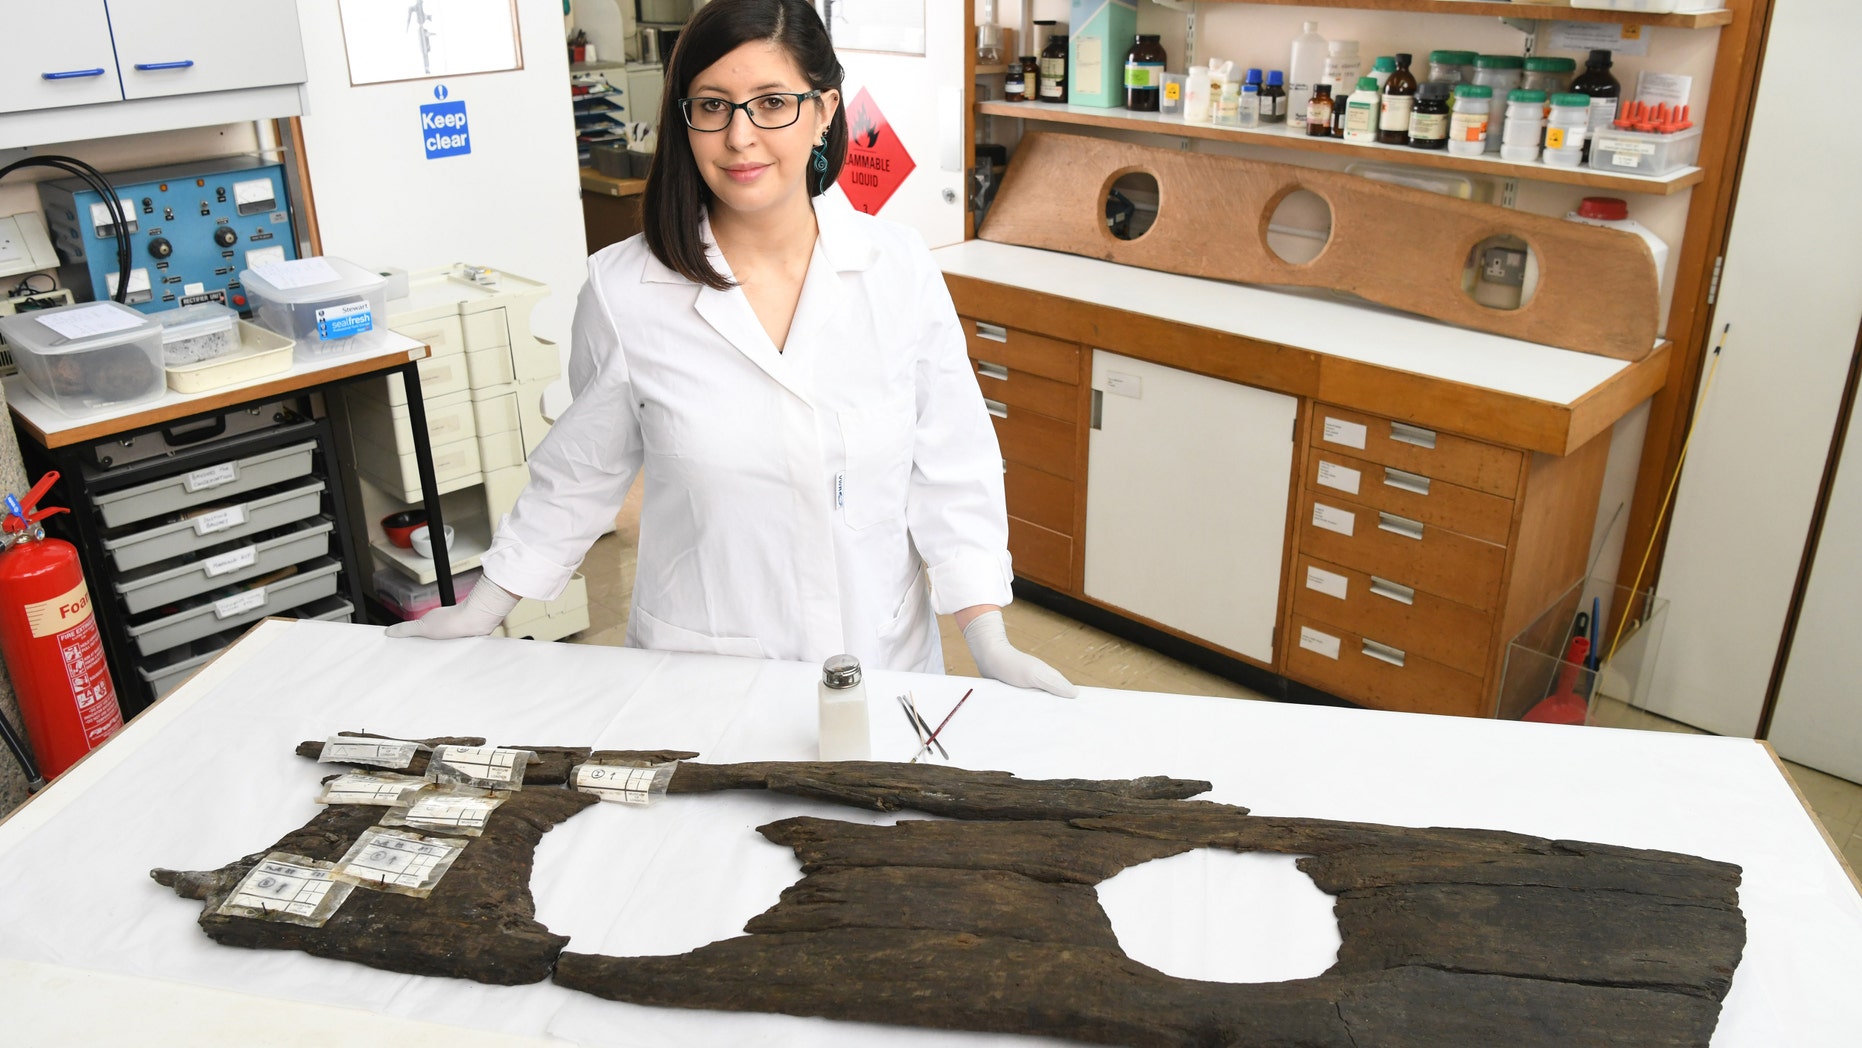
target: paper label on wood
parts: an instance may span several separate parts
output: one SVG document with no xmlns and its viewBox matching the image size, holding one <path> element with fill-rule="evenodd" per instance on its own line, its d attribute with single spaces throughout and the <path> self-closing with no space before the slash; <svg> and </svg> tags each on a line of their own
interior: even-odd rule
<svg viewBox="0 0 1862 1048">
<path fill-rule="evenodd" d="M 1348 537 L 1354 535 L 1355 525 L 1355 513 L 1315 502 L 1312 517 L 1312 522 L 1314 526 L 1339 533 Z"/>
<path fill-rule="evenodd" d="M 325 784 L 323 793 L 317 798 L 320 804 L 359 804 L 392 806 L 398 803 L 402 794 L 426 786 L 426 779 L 416 777 L 366 772 L 351 772 L 336 777 Z"/>
<path fill-rule="evenodd" d="M 1359 494 L 1362 471 L 1321 460 L 1318 467 L 1317 479 L 1319 484 L 1352 494 Z"/>
<path fill-rule="evenodd" d="M 1323 426 L 1323 439 L 1327 442 L 1361 450 L 1366 448 L 1367 426 L 1326 416 Z"/>
<path fill-rule="evenodd" d="M 334 736 L 326 740 L 317 760 L 321 762 L 363 764 L 395 769 L 407 768 L 421 749 L 420 744 L 409 741 L 386 739 L 359 739 Z"/>
<path fill-rule="evenodd" d="M 1306 571 L 1306 580 L 1305 584 L 1307 588 L 1342 600 L 1347 598 L 1348 590 L 1348 580 L 1345 576 L 1309 565 Z"/>
<path fill-rule="evenodd" d="M 1301 648 L 1334 660 L 1339 658 L 1341 641 L 1338 637 L 1315 630 L 1309 627 L 1301 627 L 1299 644 Z"/>
</svg>

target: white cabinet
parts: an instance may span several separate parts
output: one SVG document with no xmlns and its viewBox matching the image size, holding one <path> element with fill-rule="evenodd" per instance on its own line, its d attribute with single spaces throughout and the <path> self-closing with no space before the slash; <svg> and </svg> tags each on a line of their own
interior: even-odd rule
<svg viewBox="0 0 1862 1048">
<path fill-rule="evenodd" d="M 16 30 L 29 26 L 0 45 L 0 114 L 117 101 L 122 98 L 108 18 L 103 0 L 61 0 L 57 3 L 28 3 L 12 0 L 0 6 Z"/>
<path fill-rule="evenodd" d="M 1088 460 L 1084 592 L 1093 598 L 1267 664 L 1273 663 L 1274 630 L 1280 598 L 1297 398 L 1096 350 L 1092 368 L 1095 409 Z"/>
<path fill-rule="evenodd" d="M 189 0 L 184 5 L 170 0 L 109 0 L 109 16 L 124 99 L 139 99 L 298 83 L 305 81 L 305 66 L 299 35 L 295 0 Z"/>
</svg>

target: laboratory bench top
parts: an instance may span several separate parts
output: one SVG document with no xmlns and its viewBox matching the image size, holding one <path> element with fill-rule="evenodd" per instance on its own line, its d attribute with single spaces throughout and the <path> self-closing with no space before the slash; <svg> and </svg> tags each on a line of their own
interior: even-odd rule
<svg viewBox="0 0 1862 1048">
<path fill-rule="evenodd" d="M 591 167 L 580 168 L 580 182 L 582 190 L 603 195 L 619 197 L 637 196 L 643 193 L 646 183 L 645 178 L 620 178 L 603 174 Z"/>
<path fill-rule="evenodd" d="M 1263 287 L 1174 274 L 1041 249 L 974 239 L 932 251 L 964 314 L 967 299 L 1000 301 L 1004 316 L 985 319 L 1285 393 L 1434 425 L 1529 450 L 1564 454 L 1582 445 L 1663 386 L 1672 346 L 1662 340 L 1639 362 L 1567 350 L 1451 325 L 1321 290 Z M 1201 339 L 1179 337 L 1186 328 Z M 1123 341 L 1107 346 L 1107 335 Z"/>
<path fill-rule="evenodd" d="M 455 1026 L 457 1044 L 710 1045 L 1004 1045 L 1054 1042 L 774 1015 L 655 1008 L 611 1002 L 548 983 L 508 987 L 401 974 L 289 952 L 218 947 L 196 925 L 200 907 L 150 880 L 150 868 L 212 869 L 266 846 L 316 813 L 317 784 L 334 769 L 295 756 L 297 743 L 353 729 L 406 738 L 479 734 L 502 744 L 695 749 L 706 762 L 813 759 L 818 669 L 815 665 L 486 638 L 444 642 L 387 639 L 373 626 L 267 620 L 0 825 L 0 1004 L 17 1043 L 324 1044 L 386 1036 L 432 1040 Z M 1739 865 L 1747 941 L 1713 1040 L 1714 1046 L 1853 1044 L 1853 987 L 1862 970 L 1862 894 L 1767 746 L 1754 740 L 1443 717 L 1090 688 L 1071 701 L 983 680 L 877 671 L 867 674 L 875 759 L 906 760 L 917 746 L 909 725 L 887 708 L 907 689 L 934 719 L 975 688 L 943 736 L 955 764 L 1036 778 L 1165 775 L 1210 780 L 1209 798 L 1273 815 L 1415 826 L 1470 827 L 1688 853 Z M 582 953 L 677 954 L 735 934 L 798 878 L 799 861 L 753 828 L 797 813 L 875 824 L 895 817 L 760 791 L 673 795 L 648 806 L 598 804 L 545 834 L 532 878 L 537 918 Z M 1208 867 L 1165 860 L 1145 893 L 1127 892 L 1113 920 L 1129 953 L 1140 939 L 1193 967 L 1206 954 L 1275 949 L 1250 936 L 1208 938 L 1206 908 L 1258 891 L 1254 881 L 1196 880 Z M 1323 936 L 1293 936 L 1277 948 L 1292 963 L 1328 965 Z M 1288 904 L 1317 892 L 1308 881 L 1259 898 Z M 1169 929 L 1195 927 L 1194 942 L 1168 940 Z"/>
</svg>

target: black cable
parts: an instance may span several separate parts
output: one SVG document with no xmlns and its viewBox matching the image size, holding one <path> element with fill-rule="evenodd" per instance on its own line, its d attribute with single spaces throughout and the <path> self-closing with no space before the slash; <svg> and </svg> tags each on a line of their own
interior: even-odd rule
<svg viewBox="0 0 1862 1048">
<path fill-rule="evenodd" d="M 132 259 L 132 251 L 127 230 L 127 221 L 117 192 L 105 176 L 94 167 L 83 161 L 63 155 L 48 154 L 41 156 L 24 158 L 0 169 L 0 179 L 16 170 L 28 167 L 48 167 L 75 175 L 101 196 L 106 207 L 112 218 L 117 246 L 118 280 L 114 301 L 126 303 Z"/>
<path fill-rule="evenodd" d="M 29 794 L 43 787 L 45 783 L 24 741 L 4 715 L 0 713 L 0 736 L 19 764 L 26 780 Z"/>
</svg>

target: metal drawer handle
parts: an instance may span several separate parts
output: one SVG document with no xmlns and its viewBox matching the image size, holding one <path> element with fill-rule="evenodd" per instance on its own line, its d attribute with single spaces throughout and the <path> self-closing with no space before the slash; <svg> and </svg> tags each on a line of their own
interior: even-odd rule
<svg viewBox="0 0 1862 1048">
<path fill-rule="evenodd" d="M 1422 523 L 1385 512 L 1380 512 L 1378 526 L 1380 530 L 1384 530 L 1410 539 L 1421 540 L 1424 536 L 1424 527 Z"/>
<path fill-rule="evenodd" d="M 975 368 L 980 376 L 997 380 L 1006 381 L 1009 377 L 1009 369 L 1004 365 L 978 360 Z"/>
<path fill-rule="evenodd" d="M 87 78 L 101 76 L 106 72 L 103 68 L 51 72 L 44 72 L 40 74 L 43 80 L 57 80 Z"/>
<path fill-rule="evenodd" d="M 985 398 L 984 403 L 989 414 L 997 418 L 1004 419 L 1008 419 L 1008 405 L 1002 402 Z"/>
<path fill-rule="evenodd" d="M 1429 477 L 1400 470 L 1385 466 L 1383 484 L 1420 495 L 1427 496 L 1430 491 L 1431 481 Z"/>
<path fill-rule="evenodd" d="M 981 338 L 993 341 L 1007 343 L 1007 329 L 1003 326 L 977 321 L 974 326 L 976 335 Z"/>
<path fill-rule="evenodd" d="M 151 63 L 138 63 L 133 67 L 139 71 L 153 71 L 190 68 L 195 64 L 193 60 L 172 61 Z"/>
<path fill-rule="evenodd" d="M 1094 387 L 1091 391 L 1090 428 L 1094 430 L 1102 430 L 1104 396 L 1104 392 Z"/>
<path fill-rule="evenodd" d="M 1391 440 L 1433 450 L 1436 445 L 1436 432 L 1424 428 L 1399 422 L 1391 421 Z"/>
<path fill-rule="evenodd" d="M 1413 605 L 1416 592 L 1413 588 L 1392 582 L 1376 576 L 1371 576 L 1370 592 L 1383 598 L 1407 605 Z"/>
<path fill-rule="evenodd" d="M 1400 668 L 1404 666 L 1407 654 L 1402 650 L 1364 637 L 1361 642 L 1362 655 L 1379 660 Z"/>
</svg>

